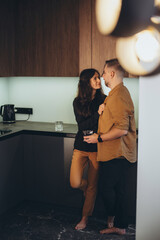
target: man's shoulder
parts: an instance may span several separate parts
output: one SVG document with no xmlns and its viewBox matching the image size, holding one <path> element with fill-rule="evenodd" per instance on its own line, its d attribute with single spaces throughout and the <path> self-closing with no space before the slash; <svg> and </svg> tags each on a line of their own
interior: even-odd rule
<svg viewBox="0 0 160 240">
<path fill-rule="evenodd" d="M 116 95 L 122 98 L 125 98 L 130 96 L 130 93 L 126 86 L 122 85 L 121 88 L 117 89 Z"/>
</svg>

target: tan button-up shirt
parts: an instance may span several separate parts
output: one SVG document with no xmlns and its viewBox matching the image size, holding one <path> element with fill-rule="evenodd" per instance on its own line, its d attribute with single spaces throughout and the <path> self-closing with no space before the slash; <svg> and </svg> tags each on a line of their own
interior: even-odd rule
<svg viewBox="0 0 160 240">
<path fill-rule="evenodd" d="M 121 83 L 117 86 L 112 90 L 111 90 L 108 96 L 105 100 L 105 108 L 102 114 L 99 118 L 99 122 L 98 133 L 101 134 L 109 132 L 112 128 L 116 128 L 128 131 L 128 134 L 113 140 L 107 141 L 101 142 L 103 143 L 98 143 L 98 161 L 107 161 L 111 160 L 115 158 L 124 157 L 130 162 L 136 162 L 136 128 L 134 114 L 134 106 L 129 92 L 127 88 Z"/>
</svg>

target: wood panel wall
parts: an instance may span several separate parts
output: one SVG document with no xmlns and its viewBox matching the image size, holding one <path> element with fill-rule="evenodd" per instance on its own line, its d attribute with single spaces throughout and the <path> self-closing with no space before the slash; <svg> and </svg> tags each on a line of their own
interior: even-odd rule
<svg viewBox="0 0 160 240">
<path fill-rule="evenodd" d="M 105 60 L 116 57 L 115 49 L 116 39 L 110 36 L 104 36 L 99 33 L 96 23 L 95 10 L 95 0 L 11 0 L 0 0 L 0 76 L 78 76 L 83 69 L 92 67 L 97 69 L 102 72 Z"/>
<path fill-rule="evenodd" d="M 79 72 L 86 68 L 91 68 L 92 59 L 91 58 L 92 54 L 91 52 L 92 32 L 91 33 L 92 26 L 91 28 L 92 21 L 91 16 L 92 18 L 92 0 L 80 0 L 79 3 Z"/>
<path fill-rule="evenodd" d="M 0 76 L 7 76 L 14 75 L 15 53 L 15 22 L 14 11 L 16 4 L 17 3 L 11 0 L 7 0 L 3 1 L 1 0 L 0 3 Z"/>
<path fill-rule="evenodd" d="M 116 39 L 113 37 L 109 36 L 105 36 L 100 33 L 97 27 L 96 21 L 95 10 L 95 0 L 80 0 L 79 15 L 79 22 L 80 20 L 79 27 L 79 71 L 80 71 L 85 68 L 95 68 L 100 71 L 100 74 L 102 72 L 105 61 L 106 60 L 117 57 L 116 56 L 115 47 L 116 43 Z"/>
<path fill-rule="evenodd" d="M 96 21 L 95 10 L 95 0 L 92 0 L 92 67 L 97 69 L 102 73 L 105 61 L 116 57 L 115 44 L 116 46 L 116 38 L 109 36 L 105 36 L 100 33 L 97 27 Z"/>
<path fill-rule="evenodd" d="M 78 76 L 79 72 L 79 0 L 27 0 L 0 0 L 0 69 L 0 76 Z"/>
<path fill-rule="evenodd" d="M 79 22 L 78 1 L 74 0 L 53 0 L 31 0 L 23 1 L 19 0 L 19 7 L 16 22 L 17 29 L 16 36 L 16 47 L 18 66 L 16 75 L 35 76 L 77 76 L 79 68 L 79 61 L 78 57 L 79 53 L 79 30 L 78 32 Z"/>
</svg>

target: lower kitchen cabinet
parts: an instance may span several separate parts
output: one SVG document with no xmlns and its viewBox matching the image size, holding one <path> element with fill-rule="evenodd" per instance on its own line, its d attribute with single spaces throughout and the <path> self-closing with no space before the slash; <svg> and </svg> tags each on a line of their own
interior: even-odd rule
<svg viewBox="0 0 160 240">
<path fill-rule="evenodd" d="M 20 136 L 16 136 L 6 140 L 0 141 L 0 213 L 1 213 L 16 205 L 21 202 L 24 198 L 24 179 L 23 174 L 24 176 L 23 159 L 23 137 L 21 134 Z"/>
<path fill-rule="evenodd" d="M 63 143 L 63 138 L 61 137 L 46 136 L 36 135 L 25 135 L 24 140 L 26 144 L 24 144 L 24 153 L 25 175 L 26 197 L 28 199 L 38 201 L 55 203 L 59 202 L 63 195 L 64 189 L 64 165 L 63 158 L 64 160 Z M 29 142 L 29 153 L 27 153 L 28 145 Z"/>
<path fill-rule="evenodd" d="M 69 182 L 70 174 L 70 168 L 72 157 L 74 141 L 74 138 L 55 136 L 48 136 L 32 134 L 24 134 L 4 140 L 0 142 L 0 151 L 1 155 L 0 160 L 0 214 L 23 200 L 28 200 L 61 205 L 74 208 L 81 209 L 84 199 L 82 191 L 78 189 L 72 189 Z M 131 222 L 135 220 L 136 210 L 136 196 L 137 164 L 133 164 L 129 170 L 128 174 L 129 178 L 127 193 L 128 195 L 128 206 L 127 206 L 128 213 L 131 218 Z M 98 193 L 94 211 L 94 215 L 98 215 L 105 216 L 105 209 L 101 198 Z M 84 178 L 87 178 L 87 167 L 84 173 Z"/>
<path fill-rule="evenodd" d="M 33 149 L 33 136 L 28 134 L 24 134 L 23 137 L 23 142 L 24 148 L 23 152 L 24 152 L 23 156 L 24 160 L 24 180 L 25 198 L 26 200 L 30 200 L 34 199 L 35 193 L 35 189 L 36 183 L 35 179 L 36 165 L 34 160 Z"/>
<path fill-rule="evenodd" d="M 25 180 L 26 199 L 31 200 L 45 202 L 74 207 L 81 207 L 82 197 L 82 192 L 79 190 L 72 189 L 69 182 L 70 168 L 73 150 L 74 138 L 69 138 L 49 136 L 33 135 L 24 135 L 24 158 Z"/>
<path fill-rule="evenodd" d="M 76 189 L 71 188 L 70 183 L 70 169 L 72 158 L 74 143 L 75 138 L 64 138 L 64 175 L 65 179 L 64 192 L 64 200 L 63 205 L 66 205 L 70 207 L 81 208 L 82 206 L 83 201 L 84 199 L 82 190 Z M 86 179 L 87 174 L 87 166 L 84 172 L 84 176 Z"/>
</svg>

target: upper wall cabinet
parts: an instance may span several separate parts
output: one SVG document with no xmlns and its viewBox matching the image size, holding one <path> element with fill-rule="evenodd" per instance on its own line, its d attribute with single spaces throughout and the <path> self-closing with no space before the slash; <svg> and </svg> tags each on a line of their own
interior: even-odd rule
<svg viewBox="0 0 160 240">
<path fill-rule="evenodd" d="M 112 58 L 116 58 L 116 53 L 115 49 L 116 43 L 116 38 L 115 38 L 111 36 L 105 36 L 100 33 L 97 27 L 96 21 L 95 10 L 95 0 L 92 0 L 92 67 L 95 68 L 96 68 L 102 73 L 105 61 L 110 59 Z"/>
<path fill-rule="evenodd" d="M 2 1 L 4 0 L 0 0 L 0 76 L 7 76 L 14 75 L 14 61 L 16 61 L 15 58 L 15 22 L 14 9 L 17 3 L 12 0 L 8 0 Z"/>
<path fill-rule="evenodd" d="M 1 35 L 0 42 L 0 75 L 4 76 L 77 76 L 79 73 L 79 33 L 78 29 L 79 25 L 79 1 L 75 0 L 18 0 L 8 0 L 4 1 L 0 0 L 0 31 Z"/>
<path fill-rule="evenodd" d="M 109 36 L 109 37 L 102 36 L 99 32 L 97 28 L 95 16 L 95 0 L 12 0 L 0 0 L 0 76 L 78 76 L 80 71 L 83 69 L 92 67 L 98 69 L 101 73 L 102 71 L 105 60 L 110 58 L 115 57 L 115 39 Z"/>
<path fill-rule="evenodd" d="M 17 30 L 16 35 L 16 47 L 18 55 L 17 57 L 18 63 L 17 75 L 50 76 L 77 76 L 79 68 L 78 51 L 79 40 L 78 29 L 78 1 L 74 0 L 31 0 L 23 1 L 19 0 L 18 9 L 18 15 L 16 21 Z"/>
<path fill-rule="evenodd" d="M 95 13 L 95 0 L 80 0 L 80 10 L 79 14 L 80 28 L 79 37 L 80 35 L 79 42 L 79 46 L 80 60 L 79 65 L 80 71 L 85 68 L 88 67 L 97 68 L 95 69 L 99 70 L 101 74 L 102 72 L 105 61 L 106 60 L 117 57 L 116 56 L 115 49 L 116 39 L 110 36 L 104 36 L 100 34 L 97 27 Z"/>
</svg>

